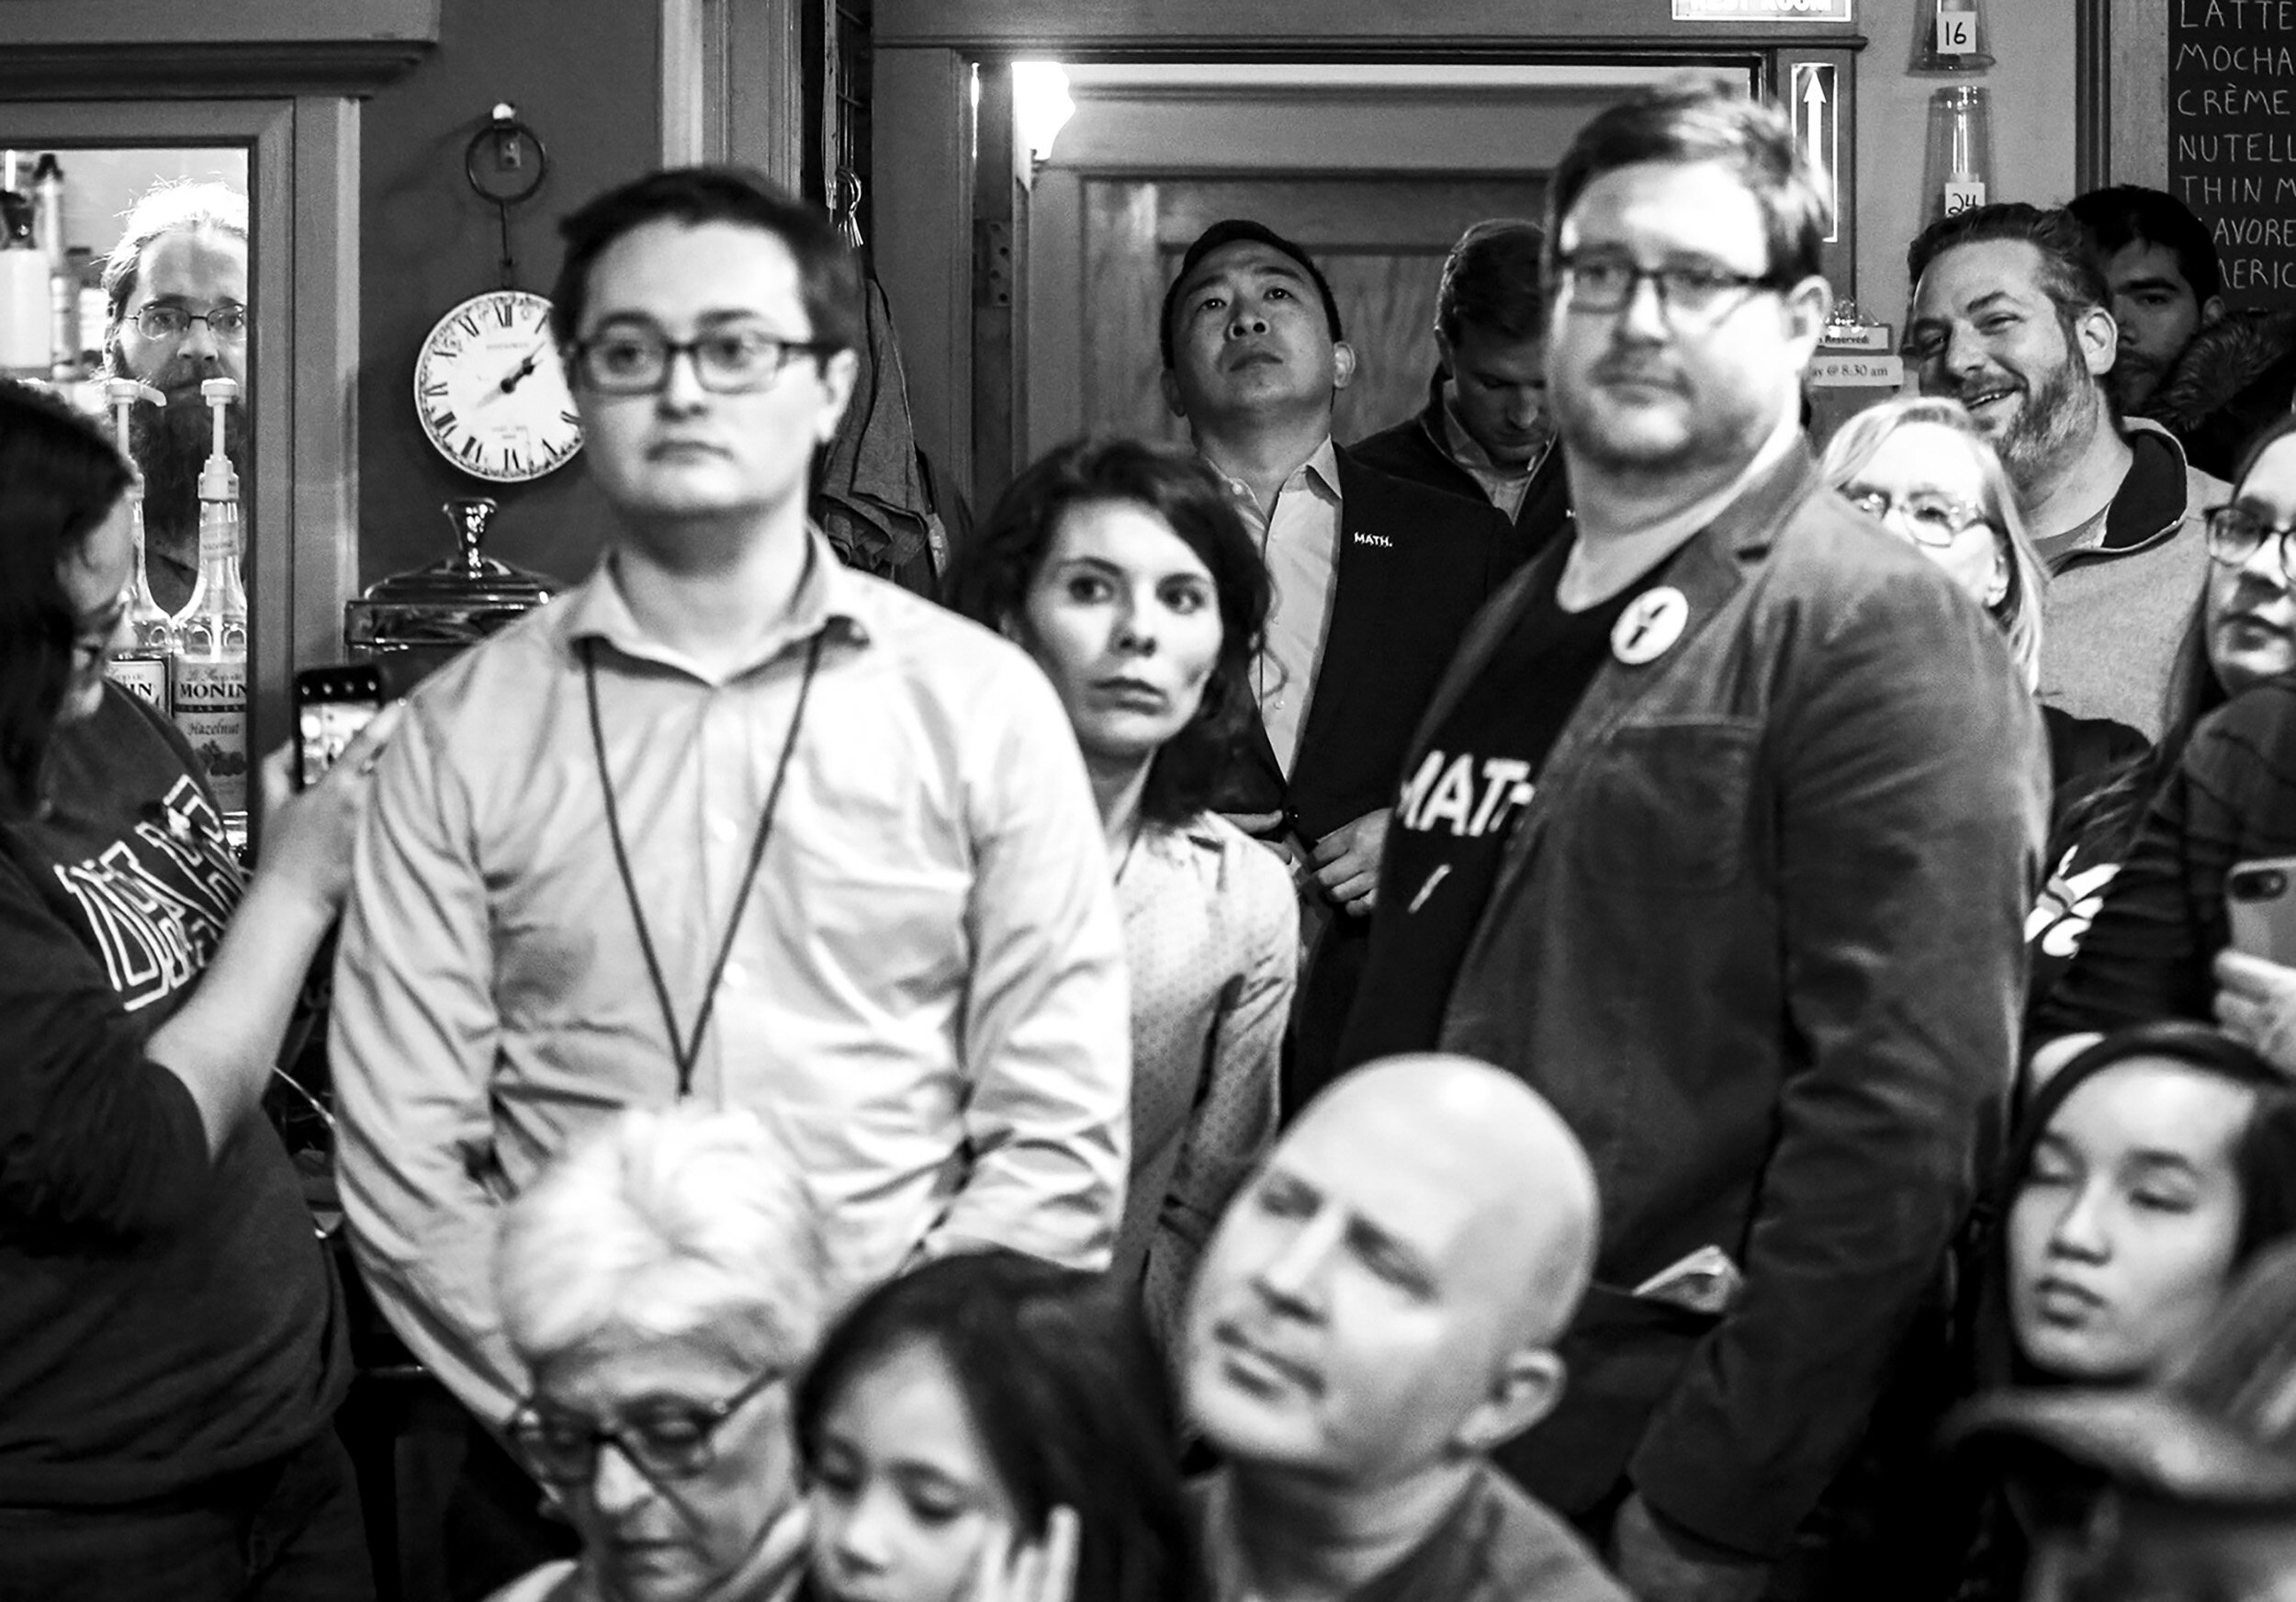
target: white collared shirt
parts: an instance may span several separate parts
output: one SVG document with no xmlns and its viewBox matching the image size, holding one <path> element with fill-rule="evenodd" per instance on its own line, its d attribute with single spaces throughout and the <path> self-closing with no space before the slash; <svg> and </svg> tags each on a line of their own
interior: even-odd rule
<svg viewBox="0 0 2296 1602">
<path fill-rule="evenodd" d="M 1256 531 L 1274 594 L 1263 649 L 1255 665 L 1254 685 L 1262 720 L 1277 762 L 1288 777 L 1292 770 L 1321 660 L 1333 606 L 1343 512 L 1335 448 L 1328 435 L 1315 452 L 1286 479 L 1270 507 L 1262 508 L 1250 486 L 1217 467 Z"/>
<path fill-rule="evenodd" d="M 1457 379 L 1446 379 L 1442 390 L 1441 415 L 1444 426 L 1443 446 L 1453 462 L 1474 479 L 1491 504 L 1512 522 L 1519 515 L 1532 479 L 1554 446 L 1552 432 L 1520 468 L 1496 462 L 1467 429 L 1457 410 Z"/>
<path fill-rule="evenodd" d="M 681 1033 L 691 1034 L 728 921 L 740 919 L 692 1075 L 692 1100 L 757 1110 L 778 1128 L 823 1207 L 832 1302 L 928 1252 L 992 1243 L 1083 1269 L 1109 1261 L 1126 1175 L 1130 1052 L 1122 944 L 1097 812 L 1065 714 L 1042 673 L 1018 649 L 930 603 L 838 566 L 820 534 L 790 615 L 740 666 L 715 675 L 650 638 L 632 615 L 610 568 L 454 662 L 421 688 L 377 767 L 337 966 L 332 1042 L 345 1207 L 374 1292 L 416 1355 L 482 1416 L 503 1418 L 523 1384 L 496 1315 L 491 1259 L 500 1212 L 561 1150 L 625 1106 L 669 1106 L 679 1095 L 671 1051 L 609 837 L 581 661 L 589 644 L 624 846 Z M 814 639 L 822 650 L 755 887 L 737 905 L 752 837 L 782 759 Z"/>
</svg>

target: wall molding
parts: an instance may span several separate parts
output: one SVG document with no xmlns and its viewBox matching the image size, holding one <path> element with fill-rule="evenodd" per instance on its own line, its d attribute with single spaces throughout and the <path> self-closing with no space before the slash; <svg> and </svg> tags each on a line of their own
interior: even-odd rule
<svg viewBox="0 0 2296 1602">
<path fill-rule="evenodd" d="M 934 47 L 988 53 L 1051 50 L 1072 55 L 1167 52 L 1175 43 L 1213 39 L 1225 60 L 1261 56 L 1297 60 L 1311 44 L 1318 56 L 1462 61 L 1488 57 L 1564 60 L 1626 50 L 1642 53 L 1674 44 L 1689 54 L 1716 44 L 1766 50 L 1793 47 L 1854 48 L 1863 43 L 1856 22 L 1674 23 L 1663 0 L 1424 0 L 1409 6 L 1391 0 L 1317 0 L 1311 38 L 1301 30 L 1299 0 L 876 0 L 873 24 L 878 48 Z"/>
<path fill-rule="evenodd" d="M 247 564 L 251 611 L 252 750 L 270 750 L 290 733 L 287 690 L 296 667 L 340 660 L 343 604 L 356 593 L 358 491 L 356 373 L 359 361 L 359 107 L 349 96 L 322 93 L 291 97 L 182 99 L 7 101 L 0 106 L 0 130 L 13 145 L 67 151 L 75 146 L 239 146 L 247 150 L 251 232 L 250 468 L 244 482 L 251 537 Z"/>
<path fill-rule="evenodd" d="M 438 45 L 442 0 L 210 0 L 194 6 L 179 0 L 7 0 L 0 8 L 0 93 L 12 100 L 59 100 L 117 96 L 186 99 L 218 96 L 368 95 L 401 74 Z"/>
<path fill-rule="evenodd" d="M 2076 193 L 2084 193 L 2111 182 L 2112 74 L 2111 70 L 2111 0 L 2076 0 L 2076 95 L 2075 167 Z"/>
<path fill-rule="evenodd" d="M 807 130 L 804 118 L 803 6 L 824 0 L 660 0 L 660 151 L 663 165 L 728 162 L 758 168 L 794 190 L 801 185 Z"/>
<path fill-rule="evenodd" d="M 2143 185 L 2165 189 L 2167 186 L 2168 0 L 2095 0 L 2101 12 L 2098 68 L 2104 89 L 2100 117 L 2106 158 L 2095 177 L 2096 182 Z M 2088 125 L 2088 111 L 2083 107 L 2076 108 L 2084 132 Z M 2082 91 L 2091 86 L 2086 71 L 2079 81 Z"/>
</svg>

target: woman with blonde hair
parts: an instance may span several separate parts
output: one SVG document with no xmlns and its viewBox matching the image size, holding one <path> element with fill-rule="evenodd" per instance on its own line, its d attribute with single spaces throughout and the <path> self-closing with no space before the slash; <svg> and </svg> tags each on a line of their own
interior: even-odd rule
<svg viewBox="0 0 2296 1602">
<path fill-rule="evenodd" d="M 2029 690 L 2038 688 L 2046 571 L 2024 527 L 2007 469 L 1968 411 L 1953 399 L 1922 397 L 1885 401 L 1847 420 L 1829 443 L 1820 470 L 1845 497 L 1945 570 L 1999 624 Z M 2043 705 L 2053 801 L 2045 860 L 2052 872 L 2028 923 L 2032 998 L 2039 999 L 2072 959 L 2118 859 L 2117 832 L 2099 829 L 2090 798 L 2144 759 L 2148 747 L 2137 731 L 2110 720 L 2079 718 Z"/>
<path fill-rule="evenodd" d="M 2029 689 L 2037 685 L 2042 636 L 2041 599 L 2047 577 L 2017 509 L 2014 489 L 1998 457 L 1966 409 L 1956 400 L 1926 397 L 1892 400 L 1858 413 L 1841 424 L 1826 449 L 1821 470 L 1830 485 L 1950 573 L 2000 624 Z"/>
</svg>

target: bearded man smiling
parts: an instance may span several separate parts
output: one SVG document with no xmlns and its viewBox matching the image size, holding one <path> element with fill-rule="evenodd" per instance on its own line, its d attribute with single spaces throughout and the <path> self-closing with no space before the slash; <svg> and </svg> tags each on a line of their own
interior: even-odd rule
<svg viewBox="0 0 2296 1602">
<path fill-rule="evenodd" d="M 2230 498 L 2224 483 L 2189 467 L 2176 438 L 2155 423 L 2118 417 L 2104 378 L 2113 367 L 2121 333 L 2109 307 L 2110 290 L 2085 229 L 2070 213 L 2016 203 L 1976 208 L 1932 224 L 1908 250 L 1908 273 L 1915 285 L 1904 351 L 1921 393 L 1961 400 L 1994 443 L 2015 483 L 2024 522 L 2052 574 L 2044 601 L 2040 697 L 2078 717 L 2114 719 L 2156 739 L 2169 718 L 2169 700 L 2190 690 L 2174 681 L 2207 575 L 2202 513 Z"/>
</svg>

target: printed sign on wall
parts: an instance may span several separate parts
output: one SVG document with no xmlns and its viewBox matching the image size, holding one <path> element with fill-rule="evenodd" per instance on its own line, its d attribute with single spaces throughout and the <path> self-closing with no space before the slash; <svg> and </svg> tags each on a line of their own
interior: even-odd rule
<svg viewBox="0 0 2296 1602">
<path fill-rule="evenodd" d="M 1792 62 L 1788 104 L 1797 143 L 1816 173 L 1828 206 L 1827 243 L 1839 242 L 1840 191 L 1837 175 L 1839 155 L 1839 116 L 1834 66 L 1829 62 Z"/>
<path fill-rule="evenodd" d="M 2296 301 L 2296 135 L 2289 130 L 2296 119 L 2296 6 L 2255 4 L 2253 0 L 2178 0 L 2169 17 L 2169 189 L 2208 226 L 2221 257 L 2224 296 L 2231 307 L 2286 309 Z"/>
</svg>

